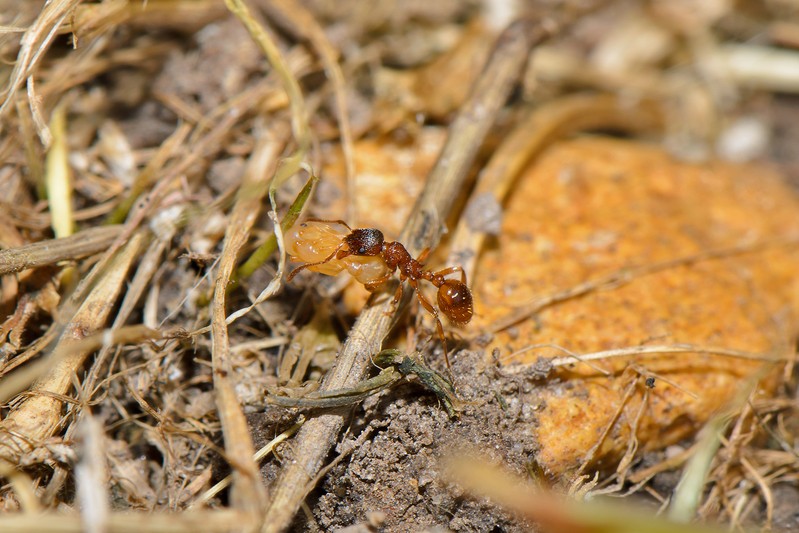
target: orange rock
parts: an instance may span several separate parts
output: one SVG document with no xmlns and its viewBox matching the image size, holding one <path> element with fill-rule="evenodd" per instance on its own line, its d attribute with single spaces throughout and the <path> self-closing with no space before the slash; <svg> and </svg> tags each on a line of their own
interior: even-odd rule
<svg viewBox="0 0 799 533">
<path fill-rule="evenodd" d="M 764 357 L 789 357 L 796 329 L 799 216 L 799 202 L 791 189 L 772 171 L 765 167 L 679 163 L 656 147 L 615 140 L 588 138 L 554 145 L 520 179 L 507 204 L 502 232 L 496 247 L 483 253 L 474 281 L 475 317 L 468 331 L 487 330 L 497 320 L 534 299 L 625 270 L 635 274 L 631 281 L 603 287 L 548 307 L 495 336 L 486 353 L 496 346 L 503 357 L 530 345 L 551 344 L 581 355 L 612 349 L 684 344 L 760 353 Z M 591 363 L 610 372 L 608 377 L 583 362 L 557 367 L 537 392 L 538 462 L 552 473 L 566 473 L 581 465 L 610 424 L 614 425 L 590 463 L 609 467 L 626 451 L 642 398 L 648 398 L 636 432 L 642 450 L 660 448 L 692 435 L 709 417 L 728 406 L 750 377 L 760 378 L 760 392 L 767 395 L 778 381 L 780 364 L 725 355 L 693 352 L 602 358 Z M 696 256 L 703 252 L 776 239 L 795 242 L 682 263 L 641 275 L 636 268 Z M 505 362 L 529 364 L 541 357 L 563 357 L 563 350 L 545 347 L 528 351 Z M 657 378 L 651 391 L 641 383 L 624 397 L 634 379 L 643 374 Z"/>
</svg>

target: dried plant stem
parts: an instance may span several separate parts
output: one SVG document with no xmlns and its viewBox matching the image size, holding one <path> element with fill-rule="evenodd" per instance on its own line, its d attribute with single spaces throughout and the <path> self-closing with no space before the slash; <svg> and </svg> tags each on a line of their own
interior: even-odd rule
<svg viewBox="0 0 799 533">
<path fill-rule="evenodd" d="M 226 318 L 226 303 L 227 287 L 237 262 L 239 252 L 247 240 L 258 215 L 262 201 L 267 192 L 269 176 L 273 176 L 279 156 L 285 144 L 284 140 L 264 135 L 253 152 L 231 216 L 215 281 L 212 308 L 212 357 L 215 400 L 224 437 L 226 454 L 233 468 L 232 506 L 248 514 L 250 522 L 244 526 L 246 530 L 255 526 L 262 511 L 265 498 L 265 491 L 260 479 L 257 466 L 253 459 L 254 449 L 247 423 L 236 395 L 230 376 L 234 371 L 230 358 L 230 346 Z"/>
<path fill-rule="evenodd" d="M 58 30 L 69 15 L 80 2 L 76 0 L 55 0 L 45 4 L 36 20 L 27 30 L 21 40 L 21 46 L 6 88 L 1 96 L 0 117 L 5 112 L 13 101 L 17 90 L 27 81 L 28 87 L 29 103 L 39 136 L 43 145 L 48 146 L 51 139 L 49 131 L 41 116 L 33 86 L 33 74 L 48 48 L 56 37 Z"/>
<path fill-rule="evenodd" d="M 721 533 L 722 529 L 702 524 L 676 524 L 661 517 L 654 517 L 631 506 L 616 505 L 609 501 L 576 502 L 534 486 L 528 482 L 492 465 L 486 457 L 473 456 L 448 459 L 447 478 L 477 497 L 486 498 L 533 521 L 546 531 L 612 531 L 618 533 Z"/>
<path fill-rule="evenodd" d="M 555 304 L 583 296 L 601 288 L 622 286 L 644 276 L 664 271 L 681 266 L 696 264 L 702 262 L 758 252 L 772 248 L 795 246 L 799 241 L 799 237 L 789 236 L 742 243 L 737 245 L 716 248 L 664 261 L 621 269 L 575 285 L 566 289 L 536 298 L 510 312 L 488 326 L 481 333 L 496 333 L 512 326 Z"/>
<path fill-rule="evenodd" d="M 697 353 L 718 355 L 752 361 L 760 361 L 767 363 L 787 362 L 793 358 L 793 354 L 783 353 L 757 353 L 720 347 L 716 347 L 687 344 L 677 344 L 673 345 L 658 345 L 638 346 L 602 351 L 579 356 L 557 358 L 551 361 L 553 367 L 564 366 L 574 364 L 575 360 L 582 362 L 610 359 L 616 357 L 626 357 L 636 355 L 682 353 Z"/>
<path fill-rule="evenodd" d="M 5 250 L 0 251 L 0 275 L 18 272 L 26 269 L 55 264 L 61 261 L 81 259 L 108 249 L 108 248 L 122 232 L 122 225 L 89 228 L 64 238 L 43 241 Z"/>
<path fill-rule="evenodd" d="M 307 9 L 294 0 L 275 0 L 265 4 L 265 8 L 273 14 L 277 15 L 276 19 L 285 18 L 289 24 L 289 30 L 297 33 L 300 37 L 308 40 L 316 50 L 333 87 L 341 136 L 341 145 L 344 157 L 347 188 L 347 221 L 354 225 L 357 218 L 355 195 L 355 169 L 352 133 L 349 117 L 346 95 L 346 87 L 343 74 L 337 60 L 337 52 L 331 45 L 322 28 Z"/>
<path fill-rule="evenodd" d="M 636 346 L 607 350 L 585 354 L 576 354 L 561 346 L 548 343 L 541 343 L 524 347 L 501 359 L 502 364 L 506 364 L 518 356 L 531 350 L 542 348 L 552 348 L 567 354 L 566 356 L 553 358 L 548 362 L 553 368 L 571 366 L 577 363 L 585 364 L 607 377 L 613 373 L 594 364 L 593 362 L 615 358 L 650 355 L 659 355 L 683 353 L 692 353 L 724 356 L 724 357 L 768 363 L 787 363 L 794 359 L 793 354 L 781 351 L 766 353 L 759 353 L 714 346 L 707 346 L 685 343 L 665 345 L 652 345 Z"/>
<path fill-rule="evenodd" d="M 0 427 L 0 458 L 13 463 L 22 454 L 53 434 L 61 426 L 61 409 L 63 402 L 60 398 L 68 392 L 75 374 L 83 364 L 86 358 L 97 346 L 85 346 L 80 343 L 87 335 L 102 328 L 113 308 L 117 298 L 124 286 L 128 271 L 137 257 L 143 239 L 141 234 L 136 234 L 104 269 L 102 278 L 87 296 L 65 328 L 60 338 L 44 368 L 46 372 L 36 380 L 31 389 L 33 394 L 11 411 Z M 3 383 L 3 395 L 7 397 L 13 390 L 8 378 Z M 28 385 L 21 382 L 16 387 Z"/>
<path fill-rule="evenodd" d="M 426 184 L 400 237 L 411 253 L 418 254 L 423 248 L 437 244 L 443 230 L 443 223 L 461 189 L 476 153 L 525 64 L 531 47 L 546 36 L 546 32 L 539 26 L 526 20 L 512 25 L 502 34 L 490 59 L 471 96 L 452 125 L 451 133 L 436 164 L 429 174 Z M 346 411 L 339 411 L 309 420 L 301 429 L 294 443 L 295 460 L 287 461 L 275 486 L 273 499 L 268 510 L 263 532 L 272 532 L 285 530 L 310 489 L 308 484 L 320 470 L 342 427 Z M 326 377 L 321 389 L 330 390 L 352 387 L 365 377 L 372 355 L 378 352 L 383 339 L 389 331 L 396 310 L 388 298 L 365 308 L 354 325 L 333 369 Z"/>
<path fill-rule="evenodd" d="M 243 23 L 253 39 L 263 52 L 279 77 L 282 85 L 288 96 L 291 109 L 292 122 L 292 130 L 299 147 L 296 153 L 304 154 L 310 144 L 310 137 L 307 112 L 303 95 L 298 81 L 289 68 L 276 44 L 266 31 L 252 15 L 244 0 L 226 0 L 227 7 Z"/>
<path fill-rule="evenodd" d="M 163 533 L 229 532 L 244 523 L 245 517 L 241 512 L 226 510 L 216 510 L 214 511 L 195 511 L 188 513 L 151 513 L 137 512 L 111 513 L 108 518 L 106 531 L 117 533 L 140 533 L 144 531 L 154 533 L 165 532 Z M 47 531 L 53 533 L 80 533 L 87 530 L 82 518 L 78 513 L 68 514 L 60 512 L 44 514 L 7 514 L 0 517 L 0 530 L 5 532 L 18 531 Z"/>
<path fill-rule="evenodd" d="M 62 103 L 53 111 L 50 123 L 52 142 L 47 153 L 45 179 L 52 225 L 54 233 L 57 238 L 63 238 L 73 234 L 74 230 L 74 218 L 72 206 L 72 178 L 68 158 L 66 105 Z"/>
<path fill-rule="evenodd" d="M 639 133 L 659 130 L 663 128 L 662 112 L 654 102 L 647 100 L 631 101 L 615 95 L 581 94 L 560 98 L 547 105 L 530 111 L 504 139 L 479 177 L 466 211 L 479 208 L 488 200 L 497 207 L 505 201 L 515 182 L 531 161 L 555 141 L 582 131 L 599 128 L 610 128 Z M 487 234 L 483 224 L 475 224 L 473 218 L 468 216 L 461 219 L 452 239 L 449 264 L 461 264 L 469 280 L 473 278 L 479 254 Z"/>
<path fill-rule="evenodd" d="M 796 51 L 781 49 L 774 47 L 757 46 L 749 44 L 743 45 L 736 45 L 728 44 L 721 47 L 718 52 L 720 60 L 728 75 L 739 84 L 754 88 L 795 93 L 799 92 L 799 55 Z"/>
</svg>

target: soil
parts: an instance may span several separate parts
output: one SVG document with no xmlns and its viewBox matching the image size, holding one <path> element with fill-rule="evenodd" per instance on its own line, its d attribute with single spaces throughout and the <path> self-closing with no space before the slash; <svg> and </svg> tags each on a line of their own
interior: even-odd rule
<svg viewBox="0 0 799 533">
<path fill-rule="evenodd" d="M 531 525 L 497 509 L 484 499 L 474 498 L 440 475 L 441 459 L 471 450 L 478 451 L 488 461 L 509 466 L 521 475 L 527 475 L 534 455 L 536 443 L 531 430 L 535 425 L 535 384 L 542 377 L 532 369 L 510 376 L 495 366 L 486 366 L 480 352 L 462 351 L 452 358 L 452 368 L 459 397 L 467 403 L 458 419 L 452 420 L 434 396 L 417 382 L 408 383 L 369 399 L 361 406 L 353 408 L 344 439 L 338 445 L 336 454 L 349 448 L 364 430 L 372 434 L 331 471 L 309 501 L 314 520 L 321 529 L 327 531 L 367 522 L 369 517 L 378 522 L 380 531 L 405 531 L 419 529 L 466 531 L 528 531 Z M 301 531 L 310 525 L 301 516 L 295 527 Z M 263 472 L 266 479 L 273 478 L 274 465 L 269 465 Z M 282 460 L 292 460 L 289 448 Z"/>
</svg>

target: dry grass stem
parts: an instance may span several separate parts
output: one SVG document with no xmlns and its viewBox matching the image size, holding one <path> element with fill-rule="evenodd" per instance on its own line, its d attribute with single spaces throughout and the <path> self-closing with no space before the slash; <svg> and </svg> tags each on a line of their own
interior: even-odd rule
<svg viewBox="0 0 799 533">
<path fill-rule="evenodd" d="M 17 90 L 27 81 L 29 102 L 34 120 L 41 140 L 45 147 L 49 145 L 51 137 L 45 122 L 41 117 L 34 91 L 33 75 L 37 67 L 61 26 L 69 15 L 80 2 L 76 0 L 56 0 L 46 4 L 33 24 L 26 31 L 21 40 L 21 46 L 6 88 L 2 95 L 3 102 L 0 106 L 0 117 L 8 110 L 10 104 L 14 102 Z"/>
<path fill-rule="evenodd" d="M 279 19 L 287 21 L 286 25 L 290 31 L 297 33 L 302 39 L 307 40 L 313 45 L 323 64 L 325 71 L 331 82 L 336 104 L 337 117 L 341 134 L 341 145 L 344 156 L 347 187 L 347 220 L 353 225 L 357 219 L 355 196 L 356 192 L 355 181 L 356 170 L 354 161 L 352 129 L 350 123 L 344 76 L 338 61 L 338 54 L 331 45 L 323 30 L 312 15 L 301 5 L 294 0 L 279 0 L 266 4 L 267 9 Z"/>
<path fill-rule="evenodd" d="M 487 497 L 518 514 L 534 521 L 546 531 L 611 531 L 622 533 L 646 532 L 651 533 L 720 533 L 721 529 L 697 524 L 682 525 L 623 507 L 618 507 L 609 501 L 575 502 L 539 488 L 490 464 L 483 458 L 472 457 L 447 461 L 447 477 L 462 486 L 475 497 Z"/>
<path fill-rule="evenodd" d="M 503 358 L 502 361 L 506 363 L 528 351 L 540 348 L 553 348 L 559 351 L 568 353 L 568 356 L 550 359 L 549 363 L 553 368 L 571 366 L 576 362 L 585 364 L 605 375 L 610 375 L 610 371 L 597 366 L 591 362 L 618 357 L 627 357 L 651 354 L 656 355 L 675 353 L 700 353 L 726 356 L 732 358 L 773 363 L 787 362 L 793 360 L 793 354 L 782 353 L 762 354 L 749 352 L 722 347 L 716 347 L 687 344 L 637 346 L 603 351 L 586 354 L 576 354 L 571 352 L 563 347 L 551 344 L 535 344 L 515 352 Z"/>
<path fill-rule="evenodd" d="M 745 45 L 726 45 L 719 50 L 720 60 L 727 70 L 727 74 L 731 76 L 736 82 L 744 86 L 793 93 L 799 93 L 799 52 L 768 47 L 747 44 Z"/>
<path fill-rule="evenodd" d="M 200 531 L 212 533 L 230 531 L 232 525 L 237 526 L 245 523 L 246 515 L 240 512 L 231 510 L 217 510 L 213 511 L 194 511 L 190 513 L 145 513 L 139 512 L 111 513 L 108 518 L 106 531 L 110 533 L 140 533 L 144 531 L 155 533 L 193 533 Z M 0 528 L 4 531 L 46 531 L 54 533 L 82 533 L 86 531 L 86 525 L 79 514 L 50 513 L 45 515 L 33 514 L 6 515 L 0 517 Z"/>
<path fill-rule="evenodd" d="M 251 524 L 256 524 L 265 500 L 265 490 L 258 475 L 257 466 L 253 460 L 254 450 L 248 427 L 229 376 L 233 371 L 229 353 L 230 347 L 226 317 L 227 286 L 234 271 L 240 250 L 247 240 L 260 208 L 261 203 L 267 192 L 268 181 L 275 171 L 278 157 L 285 144 L 285 140 L 265 131 L 252 156 L 233 209 L 214 285 L 214 297 L 212 307 L 213 318 L 211 328 L 213 347 L 212 355 L 215 399 L 224 436 L 226 453 L 234 468 L 233 479 L 233 506 L 251 514 Z"/>
<path fill-rule="evenodd" d="M 650 264 L 626 268 L 574 286 L 559 292 L 539 297 L 509 313 L 504 317 L 496 321 L 481 334 L 498 332 L 508 328 L 534 315 L 542 310 L 555 304 L 583 296 L 594 291 L 623 285 L 631 282 L 643 276 L 686 265 L 690 265 L 705 261 L 711 261 L 743 254 L 753 253 L 776 247 L 795 246 L 799 241 L 796 237 L 768 239 L 761 242 L 747 242 L 739 245 L 706 250 L 698 253 Z"/>
<path fill-rule="evenodd" d="M 53 112 L 50 125 L 52 140 L 47 156 L 45 179 L 53 229 L 56 238 L 66 238 L 74 233 L 74 218 L 72 210 L 72 195 L 73 185 L 68 161 L 67 144 L 67 132 L 66 115 L 67 109 L 65 105 L 59 105 Z"/>
<path fill-rule="evenodd" d="M 129 241 L 122 251 L 115 256 L 99 282 L 88 295 L 66 325 L 52 353 L 52 360 L 44 360 L 45 366 L 36 370 L 47 370 L 31 386 L 32 395 L 16 406 L 2 422 L 3 433 L 0 437 L 0 455 L 5 461 L 16 462 L 20 455 L 29 451 L 60 428 L 62 401 L 57 397 L 65 395 L 71 386 L 73 377 L 94 348 L 74 350 L 74 346 L 89 334 L 102 328 L 111 312 L 117 297 L 123 288 L 127 274 L 133 262 L 138 255 L 142 237 L 138 235 Z M 14 392 L 4 383 L 5 393 Z M 20 383 L 14 388 L 19 389 L 28 383 Z"/>
<path fill-rule="evenodd" d="M 26 269 L 55 264 L 62 261 L 75 261 L 104 251 L 117 239 L 122 231 L 122 227 L 117 225 L 88 228 L 65 238 L 42 241 L 0 251 L 0 276 L 21 271 Z"/>
<path fill-rule="evenodd" d="M 291 108 L 291 121 L 294 137 L 299 146 L 297 152 L 294 156 L 298 161 L 302 161 L 310 143 L 310 133 L 308 123 L 308 117 L 304 98 L 298 82 L 275 43 L 264 28 L 255 18 L 243 0 L 226 0 L 226 4 L 232 13 L 240 19 L 263 52 L 279 77 L 282 85 L 288 96 Z"/>
<path fill-rule="evenodd" d="M 587 94 L 564 97 L 529 111 L 503 140 L 481 173 L 465 210 L 465 216 L 461 218 L 453 236 L 449 260 L 449 264 L 461 264 L 469 280 L 473 279 L 477 261 L 485 239 L 498 230 L 497 224 L 485 219 L 492 210 L 499 210 L 520 174 L 534 158 L 554 142 L 583 131 L 599 128 L 617 129 L 637 134 L 657 133 L 663 129 L 662 112 L 654 101 L 644 100 L 630 101 L 618 95 Z"/>
</svg>

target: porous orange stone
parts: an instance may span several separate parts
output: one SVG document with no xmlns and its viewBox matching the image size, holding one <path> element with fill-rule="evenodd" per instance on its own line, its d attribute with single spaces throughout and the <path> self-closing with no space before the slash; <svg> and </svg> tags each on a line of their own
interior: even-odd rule
<svg viewBox="0 0 799 533">
<path fill-rule="evenodd" d="M 522 176 L 507 203 L 502 232 L 495 247 L 483 253 L 474 282 L 475 317 L 468 331 L 477 333 L 529 301 L 609 274 L 749 243 L 788 239 L 799 234 L 799 203 L 794 193 L 773 171 L 761 166 L 742 166 L 720 163 L 692 164 L 679 162 L 656 147 L 618 140 L 587 138 L 554 145 Z M 498 347 L 502 358 L 529 345 L 550 343 L 581 355 L 610 349 L 687 343 L 705 347 L 719 347 L 777 357 L 788 357 L 795 338 L 799 249 L 794 242 L 672 266 L 556 304 L 494 336 L 487 353 Z M 695 433 L 712 415 L 727 407 L 751 377 L 760 379 L 760 394 L 769 394 L 779 380 L 781 365 L 755 360 L 702 353 L 627 356 L 593 361 L 612 374 L 607 377 L 582 362 L 559 368 L 540 384 L 533 400 L 537 408 L 535 429 L 541 447 L 536 460 L 552 473 L 567 473 L 579 467 L 609 425 L 613 427 L 594 457 L 593 466 L 612 467 L 627 448 L 643 396 L 648 396 L 637 430 L 640 450 L 661 448 Z M 530 364 L 541 358 L 565 355 L 556 348 L 537 348 L 504 361 L 508 364 Z M 640 373 L 656 376 L 655 387 L 647 392 L 641 383 L 626 401 L 625 392 Z"/>
</svg>

